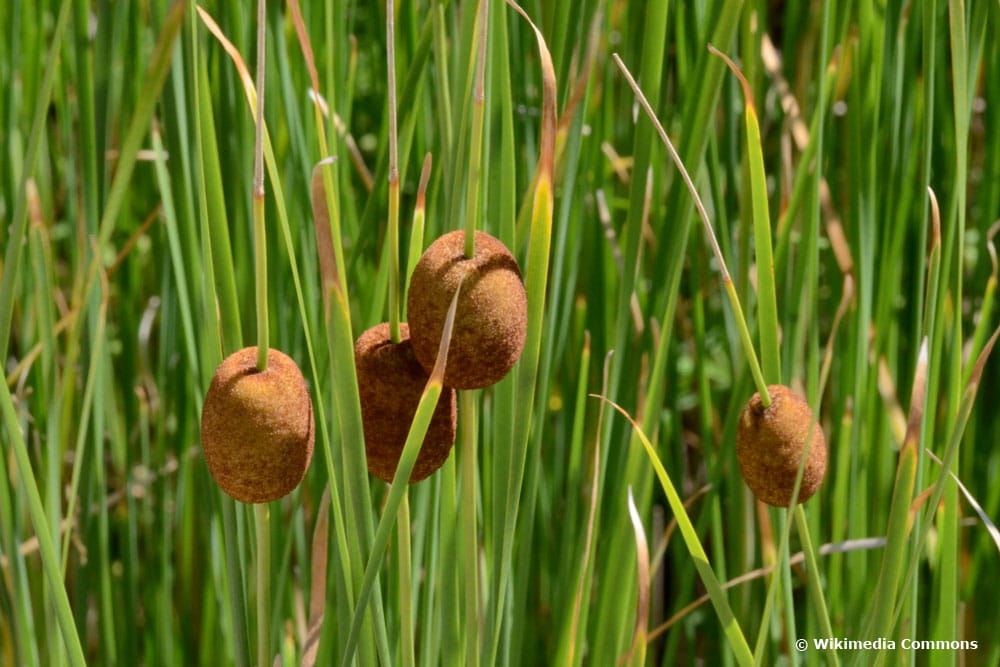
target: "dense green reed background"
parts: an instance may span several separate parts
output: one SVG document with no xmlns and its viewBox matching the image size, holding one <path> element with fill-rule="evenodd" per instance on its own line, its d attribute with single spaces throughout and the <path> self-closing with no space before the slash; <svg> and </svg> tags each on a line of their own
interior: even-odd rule
<svg viewBox="0 0 1000 667">
<path fill-rule="evenodd" d="M 385 319 L 388 137 L 385 4 L 337 0 L 299 3 L 308 41 L 295 27 L 293 4 L 271 1 L 267 13 L 268 241 L 270 342 L 297 360 L 311 386 L 317 423 L 314 463 L 299 490 L 270 507 L 269 663 L 341 664 L 368 563 L 378 575 L 358 633 L 356 664 L 738 664 L 730 641 L 741 632 L 759 663 L 998 664 L 995 590 L 1000 590 L 1000 546 L 952 479 L 927 495 L 942 473 L 923 448 L 945 459 L 988 517 L 1000 518 L 1000 373 L 995 359 L 984 366 L 978 396 L 963 391 L 994 326 L 997 265 L 990 227 L 1000 216 L 1000 4 L 989 2 L 524 1 L 552 53 L 559 114 L 551 222 L 537 190 L 543 71 L 534 33 L 524 20 L 500 0 L 489 2 L 482 188 L 476 212 L 468 210 L 476 2 L 399 1 L 396 18 L 402 240 L 405 263 L 421 165 L 432 154 L 423 245 L 472 216 L 511 247 L 528 276 L 539 351 L 499 385 L 463 399 L 477 414 L 443 469 L 405 495 L 386 549 L 372 551 L 389 488 L 365 472 L 350 351 L 359 332 Z M 211 375 L 223 356 L 255 340 L 252 184 L 254 121 L 237 68 L 191 2 L 15 1 L 0 3 L 0 350 L 6 382 L 0 385 L 0 664 L 246 664 L 257 661 L 254 511 L 225 497 L 209 476 L 199 442 L 200 406 Z M 769 380 L 795 387 L 819 413 L 830 451 L 826 483 L 800 514 L 757 506 L 738 473 L 734 451 L 735 421 L 754 390 L 735 319 L 687 190 L 611 56 L 614 52 L 636 76 L 699 187 L 736 285 Z M 757 315 L 753 187 L 743 91 L 709 44 L 735 58 L 749 82 L 759 123 L 774 246 L 777 319 Z M 602 394 L 635 416 L 671 479 L 719 581 L 745 578 L 725 590 L 738 626 L 723 629 L 636 430 L 611 407 L 588 394 Z M 796 652 L 795 639 L 824 637 L 824 616 L 839 639 L 976 640 L 976 651 Z M 338 157 L 316 199 L 339 240 L 338 287 L 325 304 L 314 223 L 313 167 L 330 154 Z M 250 66 L 256 59 L 253 2 L 207 2 L 202 7 Z M 637 540 L 627 501 L 631 490 L 649 547 L 649 605 L 637 619 Z M 309 43 L 328 116 L 317 113 L 303 44 Z M 927 337 L 926 396 L 910 397 L 923 338 Z M 819 553 L 815 571 L 794 557 L 807 542 Z M 900 448 L 915 406 L 911 446 Z"/>
</svg>

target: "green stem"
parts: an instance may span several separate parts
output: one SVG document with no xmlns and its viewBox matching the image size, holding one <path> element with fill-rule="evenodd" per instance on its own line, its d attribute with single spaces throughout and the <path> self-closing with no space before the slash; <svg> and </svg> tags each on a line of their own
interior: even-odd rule
<svg viewBox="0 0 1000 667">
<path fill-rule="evenodd" d="M 472 258 L 475 253 L 475 235 L 481 186 L 483 178 L 482 150 L 485 109 L 485 70 L 487 26 L 487 0 L 479 0 L 480 22 L 479 27 L 476 82 L 473 101 L 469 173 L 470 177 L 470 187 L 468 207 L 465 219 L 465 257 Z"/>
<path fill-rule="evenodd" d="M 830 637 L 834 636 L 829 614 L 829 608 L 824 594 L 818 567 L 818 562 L 809 529 L 804 510 L 801 504 L 795 504 L 794 518 L 801 545 L 806 559 L 807 575 L 807 584 L 820 624 L 823 636 Z M 840 664 L 836 649 L 831 647 L 828 653 L 828 662 L 836 667 Z"/>
<path fill-rule="evenodd" d="M 255 194 L 253 203 L 255 268 L 256 276 L 255 289 L 258 337 L 257 338 L 258 349 L 257 368 L 260 372 L 266 370 L 268 363 L 269 333 L 268 316 L 266 238 L 264 218 L 264 203 L 262 189 L 259 197 Z"/>
<path fill-rule="evenodd" d="M 258 349 L 257 368 L 260 372 L 266 370 L 268 362 L 269 335 L 267 293 L 267 269 L 264 194 L 263 159 L 265 54 L 265 11 L 266 0 L 258 0 L 257 29 L 256 127 L 254 161 L 253 200 L 256 310 L 257 314 Z"/>
<path fill-rule="evenodd" d="M 389 232 L 388 236 L 389 248 L 389 310 L 390 338 L 393 343 L 399 343 L 402 338 L 400 326 L 400 308 L 399 241 L 398 222 L 399 212 L 399 186 L 398 177 L 389 184 Z"/>
<path fill-rule="evenodd" d="M 402 496 L 397 524 L 399 571 L 400 631 L 400 661 L 403 667 L 411 667 L 415 666 L 414 641 L 413 605 L 412 561 L 411 544 L 411 527 L 409 497 L 408 492 Z"/>
<path fill-rule="evenodd" d="M 270 660 L 269 635 L 270 583 L 270 548 L 269 505 L 264 503 L 254 505 L 257 554 L 256 572 L 257 618 L 257 632 L 258 656 L 257 663 L 259 667 L 268 667 Z"/>
<path fill-rule="evenodd" d="M 390 336 L 391 342 L 398 343 L 402 340 L 400 324 L 399 234 L 398 224 L 399 216 L 399 188 L 396 104 L 396 91 L 394 33 L 394 13 L 393 0 L 387 0 L 386 5 L 387 51 L 389 126 L 388 215 L 389 273 L 389 285 L 388 289 Z"/>
<path fill-rule="evenodd" d="M 476 473 L 477 469 L 476 442 L 477 431 L 475 394 L 471 391 L 459 391 L 461 442 L 463 447 L 461 493 L 462 493 L 463 559 L 465 597 L 466 666 L 475 667 L 479 665 L 479 631 L 480 625 L 478 591 L 478 556 L 476 514 Z"/>
</svg>

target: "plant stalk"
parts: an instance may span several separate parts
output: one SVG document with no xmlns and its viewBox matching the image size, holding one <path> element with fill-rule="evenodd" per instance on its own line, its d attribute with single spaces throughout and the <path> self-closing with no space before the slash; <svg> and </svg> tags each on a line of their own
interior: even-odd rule
<svg viewBox="0 0 1000 667">
<path fill-rule="evenodd" d="M 267 266 L 264 197 L 263 154 L 265 60 L 265 31 L 266 0 L 258 0 L 257 13 L 257 38 L 256 123 L 254 157 L 253 198 L 255 277 L 255 287 L 258 341 L 257 371 L 265 371 L 268 364 L 269 332 L 267 295 Z"/>
<path fill-rule="evenodd" d="M 480 18 L 478 33 L 477 71 L 473 101 L 469 173 L 470 190 L 465 219 L 465 257 L 472 258 L 475 253 L 475 235 L 477 224 L 481 186 L 483 177 L 482 151 L 485 111 L 485 72 L 488 0 L 480 0 L 479 8 Z"/>
<path fill-rule="evenodd" d="M 400 323 L 399 231 L 399 187 L 396 103 L 395 53 L 394 42 L 394 13 L 393 0 L 386 0 L 387 61 L 388 77 L 389 147 L 388 192 L 388 233 L 389 255 L 389 284 L 388 288 L 390 339 L 392 343 L 399 343 L 402 339 Z"/>
<path fill-rule="evenodd" d="M 269 635 L 270 585 L 270 548 L 269 503 L 254 504 L 255 527 L 257 552 L 256 573 L 257 638 L 258 652 L 257 663 L 259 667 L 268 667 L 270 660 Z"/>
</svg>

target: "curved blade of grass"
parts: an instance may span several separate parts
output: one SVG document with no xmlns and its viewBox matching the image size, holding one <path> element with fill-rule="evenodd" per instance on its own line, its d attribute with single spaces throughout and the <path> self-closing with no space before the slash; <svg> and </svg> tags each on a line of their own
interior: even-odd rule
<svg viewBox="0 0 1000 667">
<path fill-rule="evenodd" d="M 400 505 L 408 488 L 408 482 L 442 390 L 447 357 L 461 285 L 460 283 L 452 299 L 444 325 L 436 363 L 419 402 L 393 478 L 383 512 L 376 531 L 373 550 L 366 566 L 362 585 L 341 664 L 346 667 L 351 664 L 368 601 L 379 570 L 385 555 L 386 547 L 393 528 Z"/>
<path fill-rule="evenodd" d="M 677 152 L 651 106 L 626 65 L 616 53 L 612 57 L 659 135 L 671 158 L 681 175 L 692 197 L 704 227 L 706 236 L 711 246 L 719 268 L 730 304 L 737 321 L 741 342 L 750 367 L 753 378 L 765 407 L 770 405 L 771 401 L 757 355 L 749 336 L 749 330 L 731 277 L 706 211 L 693 182 Z"/>
<path fill-rule="evenodd" d="M 766 179 L 761 142 L 760 128 L 751 88 L 742 73 L 728 56 L 710 45 L 709 51 L 723 59 L 740 81 L 745 100 L 744 115 L 750 176 L 755 248 L 757 263 L 758 322 L 760 336 L 762 373 L 766 382 L 772 384 L 781 383 L 780 356 L 778 334 L 779 321 L 777 312 L 772 244 Z"/>
<path fill-rule="evenodd" d="M 699 55 L 694 75 L 699 83 L 686 99 L 681 112 L 684 131 L 681 148 L 685 162 L 701 164 L 708 142 L 708 137 L 722 88 L 724 66 L 706 51 Z M 659 322 L 674 322 L 681 294 L 679 287 L 683 270 L 689 263 L 685 257 L 695 201 L 683 195 L 676 185 L 669 192 L 668 207 L 677 223 L 669 225 L 670 244 L 666 249 L 664 297 L 659 305 Z M 659 426 L 669 383 L 668 377 L 675 339 L 668 326 L 663 335 L 654 336 L 655 345 L 641 410 L 643 427 L 647 433 L 654 433 Z M 714 44 L 730 44 L 736 34 L 742 0 L 727 0 L 720 5 L 710 30 Z M 595 654 L 606 663 L 614 659 L 620 650 L 622 622 L 602 623 L 590 639 Z M 661 21 L 648 20 L 649 10 L 660 5 L 652 5 L 644 12 L 647 28 L 642 31 L 642 77 L 650 72 L 651 86 L 659 82 L 651 75 L 656 68 L 646 68 L 647 56 L 666 40 L 666 17 Z M 652 481 L 637 437 L 633 435 L 629 444 L 624 479 L 642 480 L 642 492 L 649 498 Z M 614 349 L 629 349 L 632 344 L 628 308 L 625 303 L 619 302 L 616 324 L 608 327 L 608 335 L 614 336 Z M 625 544 L 627 526 L 609 526 L 604 535 L 618 544 Z M 616 395 L 620 383 L 623 365 L 617 365 L 611 379 L 609 395 Z M 636 126 L 633 155 L 641 156 L 640 128 Z M 623 605 L 615 602 L 613 594 L 602 596 L 603 603 L 622 611 Z M 624 488 L 610 479 L 607 493 L 624 493 Z M 614 566 L 604 564 L 596 577 L 611 575 Z M 605 426 L 605 437 L 610 437 L 609 426 Z M 634 275 L 626 269 L 625 280 Z M 621 297 L 630 294 L 619 290 Z"/>
<path fill-rule="evenodd" d="M 606 402 L 626 418 L 632 425 L 635 433 L 640 439 L 653 466 L 672 511 L 675 516 L 686 546 L 702 581 L 710 596 L 717 615 L 738 663 L 744 667 L 754 664 L 753 656 L 738 622 L 716 577 L 682 501 L 652 444 L 643 432 L 640 426 L 626 410 L 602 395 L 591 394 L 591 396 Z"/>
</svg>

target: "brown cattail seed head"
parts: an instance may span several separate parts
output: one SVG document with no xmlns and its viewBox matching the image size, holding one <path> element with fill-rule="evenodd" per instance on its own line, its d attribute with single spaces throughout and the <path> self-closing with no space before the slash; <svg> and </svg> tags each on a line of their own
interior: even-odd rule
<svg viewBox="0 0 1000 667">
<path fill-rule="evenodd" d="M 416 358 L 428 373 L 433 369 L 447 312 L 457 286 L 462 283 L 447 361 L 444 385 L 462 389 L 482 388 L 494 384 L 504 377 L 518 361 L 524 346 L 527 326 L 527 297 L 517 262 L 508 249 L 496 238 L 484 232 L 475 232 L 475 256 L 467 259 L 464 254 L 465 231 L 455 231 L 438 238 L 424 253 L 412 273 L 407 303 L 408 315 Z"/>
<path fill-rule="evenodd" d="M 392 482 L 415 412 L 429 377 L 414 356 L 408 324 L 400 323 L 401 342 L 391 343 L 389 323 L 383 323 L 364 331 L 355 344 L 355 357 L 362 414 L 368 468 L 371 473 L 386 482 Z M 455 440 L 456 428 L 456 395 L 454 389 L 445 387 L 440 396 L 410 477 L 411 483 L 425 479 L 440 467 L 448 457 Z"/>
<path fill-rule="evenodd" d="M 799 465 L 806 443 L 810 440 L 808 457 L 806 461 L 798 499 L 799 504 L 804 502 L 814 494 L 822 483 L 826 469 L 827 453 L 825 438 L 807 402 L 783 385 L 772 385 L 767 388 L 772 401 L 765 409 L 758 392 L 754 394 L 744 409 L 739 421 L 736 440 L 736 452 L 741 474 L 757 499 L 773 506 L 786 507 L 790 504 Z"/>
<path fill-rule="evenodd" d="M 244 503 L 263 503 L 280 499 L 295 489 L 307 472 L 314 446 L 314 423 L 312 405 L 305 380 L 295 362 L 285 354 L 272 348 L 268 350 L 268 366 L 263 372 L 257 369 L 257 346 L 243 348 L 227 357 L 216 370 L 205 398 L 202 413 L 201 434 L 206 462 L 216 483 L 231 497 Z"/>
</svg>

